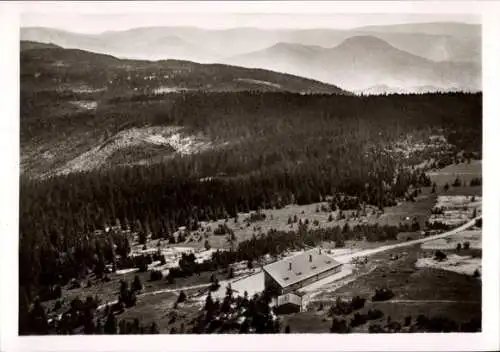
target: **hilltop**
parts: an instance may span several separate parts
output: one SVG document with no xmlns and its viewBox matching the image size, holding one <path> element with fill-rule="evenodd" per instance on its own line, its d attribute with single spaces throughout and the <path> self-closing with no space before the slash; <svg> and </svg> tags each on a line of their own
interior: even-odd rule
<svg viewBox="0 0 500 352">
<path fill-rule="evenodd" d="M 74 48 L 116 55 L 114 56 L 140 59 L 160 59 L 175 58 L 207 63 L 222 62 L 228 58 L 265 49 L 279 43 L 291 43 L 306 45 L 316 45 L 330 48 L 340 44 L 343 40 L 355 36 L 364 35 L 375 36 L 404 51 L 435 61 L 470 62 L 481 63 L 481 26 L 458 23 L 429 23 L 363 27 L 346 30 L 328 28 L 306 29 L 273 29 L 251 28 L 208 29 L 192 27 L 144 27 L 118 31 L 109 31 L 99 34 L 89 34 L 73 33 L 53 28 L 29 27 L 21 29 L 21 39 L 56 44 L 66 48 Z M 176 38 L 174 44 L 169 38 Z"/>
<path fill-rule="evenodd" d="M 174 106 L 182 102 L 186 94 L 207 93 L 221 93 L 250 92 L 254 94 L 266 92 L 283 92 L 306 94 L 350 94 L 335 86 L 304 78 L 260 69 L 251 69 L 219 64 L 200 64 L 186 61 L 168 60 L 160 61 L 124 60 L 108 55 L 98 54 L 76 49 L 65 49 L 54 45 L 31 42 L 21 42 L 21 169 L 38 174 L 66 173 L 70 170 L 90 170 L 105 163 L 108 157 L 115 161 L 110 165 L 142 163 L 145 156 L 154 156 L 159 161 L 176 154 L 178 150 L 198 150 L 188 146 L 202 144 L 204 139 L 194 135 L 178 135 L 178 130 L 183 124 L 174 126 L 175 134 L 168 124 L 165 131 L 157 131 L 150 135 L 150 129 L 142 130 L 149 122 L 157 120 L 163 121 L 171 113 Z M 155 144 L 158 138 L 164 142 Z M 133 126 L 140 129 L 129 131 Z"/>
<path fill-rule="evenodd" d="M 36 86 L 36 90 L 59 88 L 65 84 L 72 86 L 80 84 L 91 86 L 95 89 L 130 91 L 144 90 L 149 91 L 162 88 L 215 91 L 236 91 L 247 90 L 284 91 L 304 93 L 319 93 L 340 94 L 347 93 L 332 85 L 288 74 L 283 74 L 262 69 L 249 69 L 220 64 L 201 64 L 189 61 L 171 60 L 153 61 L 120 59 L 110 55 L 99 54 L 77 49 L 65 49 L 55 45 L 32 42 L 21 42 L 21 73 L 23 88 Z"/>
<path fill-rule="evenodd" d="M 435 61 L 398 49 L 387 42 L 375 36 L 365 35 L 358 35 L 346 39 L 337 46 L 330 48 L 318 46 L 307 46 L 300 44 L 279 43 L 266 49 L 230 58 L 225 62 L 246 67 L 262 67 L 282 72 L 287 72 L 336 84 L 345 89 L 353 91 L 365 90 L 370 87 L 387 85 L 405 91 L 411 91 L 412 87 L 425 86 L 432 86 L 441 87 L 445 90 L 457 87 L 462 87 L 468 90 L 481 90 L 480 66 L 467 62 Z"/>
</svg>

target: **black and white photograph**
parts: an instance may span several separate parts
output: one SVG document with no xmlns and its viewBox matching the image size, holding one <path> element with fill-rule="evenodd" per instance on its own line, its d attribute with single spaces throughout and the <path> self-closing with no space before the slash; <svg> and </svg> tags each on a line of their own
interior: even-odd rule
<svg viewBox="0 0 500 352">
<path fill-rule="evenodd" d="M 348 335 L 441 333 L 482 333 L 484 327 L 483 217 L 483 17 L 478 13 L 340 12 L 260 12 L 193 12 L 187 0 L 180 12 L 51 12 L 53 4 L 24 10 L 19 17 L 19 135 L 17 273 L 17 329 L 19 336 L 74 335 L 175 335 L 305 334 Z"/>
</svg>

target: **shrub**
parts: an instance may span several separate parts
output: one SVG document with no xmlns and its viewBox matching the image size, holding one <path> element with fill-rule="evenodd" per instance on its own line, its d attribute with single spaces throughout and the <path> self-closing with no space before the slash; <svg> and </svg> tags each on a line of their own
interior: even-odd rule
<svg viewBox="0 0 500 352">
<path fill-rule="evenodd" d="M 168 284 L 174 284 L 175 282 L 175 277 L 170 273 L 166 276 L 166 280 Z"/>
<path fill-rule="evenodd" d="M 181 291 L 178 297 L 177 302 L 177 303 L 181 303 L 186 301 L 186 297 L 187 298 L 185 293 L 183 292 L 185 291 Z"/>
<path fill-rule="evenodd" d="M 430 331 L 431 332 L 447 332 L 455 331 L 459 330 L 457 324 L 453 321 L 445 317 L 433 317 L 435 318 L 428 319 L 425 325 L 426 330 Z"/>
<path fill-rule="evenodd" d="M 153 322 L 151 325 L 150 329 L 150 333 L 153 334 L 159 334 L 160 332 L 158 327 L 156 323 L 157 322 Z"/>
<path fill-rule="evenodd" d="M 140 260 L 138 266 L 139 272 L 146 272 L 148 268 L 148 263 L 146 261 L 142 260 Z"/>
<path fill-rule="evenodd" d="M 163 277 L 163 275 L 161 271 L 157 270 L 152 270 L 150 273 L 150 281 L 154 281 L 161 280 Z"/>
<path fill-rule="evenodd" d="M 382 288 L 380 289 L 376 289 L 376 291 L 373 297 L 372 296 L 372 301 L 383 301 L 391 299 L 393 296 L 394 298 L 394 294 L 391 289 L 386 288 Z"/>
<path fill-rule="evenodd" d="M 385 332 L 383 328 L 378 324 L 370 324 L 369 327 L 369 333 L 383 333 Z"/>
<path fill-rule="evenodd" d="M 217 291 L 219 289 L 220 285 L 218 282 L 218 280 L 217 280 L 211 284 L 209 288 L 210 291 Z"/>
<path fill-rule="evenodd" d="M 249 223 L 251 222 L 254 222 L 261 221 L 266 219 L 266 215 L 260 211 L 255 212 L 257 213 L 252 213 L 252 214 L 244 220 Z"/>
<path fill-rule="evenodd" d="M 351 313 L 352 313 L 353 309 L 351 303 L 351 302 L 344 300 L 339 297 L 338 297 L 335 303 L 330 309 L 329 315 L 347 315 Z"/>
<path fill-rule="evenodd" d="M 131 290 L 134 291 L 138 291 L 142 290 L 142 284 L 138 275 L 135 275 L 134 280 L 131 285 Z"/>
<path fill-rule="evenodd" d="M 117 332 L 117 325 L 115 317 L 113 313 L 110 313 L 107 317 L 104 327 L 104 333 L 109 335 L 112 334 L 116 334 Z"/>
<path fill-rule="evenodd" d="M 425 315 L 421 314 L 417 316 L 417 318 L 416 322 L 418 327 L 423 328 L 427 325 L 428 319 Z"/>
<path fill-rule="evenodd" d="M 478 219 L 475 221 L 475 226 L 481 228 L 482 228 L 482 218 Z"/>
<path fill-rule="evenodd" d="M 438 249 L 435 253 L 434 259 L 438 261 L 442 261 L 446 259 L 447 257 L 447 255 L 443 252 L 439 250 Z"/>
<path fill-rule="evenodd" d="M 349 326 L 347 325 L 345 320 L 343 319 L 338 319 L 334 318 L 332 321 L 332 325 L 330 331 L 333 333 L 348 333 L 350 330 Z"/>
<path fill-rule="evenodd" d="M 367 320 L 374 320 L 382 318 L 384 315 L 385 314 L 381 311 L 377 309 L 371 309 L 367 312 L 366 316 Z"/>
<path fill-rule="evenodd" d="M 357 313 L 356 313 L 351 321 L 351 327 L 355 327 L 358 326 L 365 324 L 367 320 L 365 315 Z"/>
<path fill-rule="evenodd" d="M 391 332 L 399 332 L 401 329 L 401 324 L 399 322 L 395 321 L 391 322 L 390 322 L 387 327 L 390 333 Z"/>
<path fill-rule="evenodd" d="M 406 316 L 404 320 L 404 326 L 408 326 L 411 325 L 411 316 Z"/>
<path fill-rule="evenodd" d="M 353 310 L 357 310 L 363 308 L 365 304 L 366 299 L 359 296 L 356 296 L 352 299 L 351 303 L 351 307 L 352 305 Z"/>
<path fill-rule="evenodd" d="M 59 299 L 55 302 L 53 310 L 56 311 L 62 307 L 62 301 Z"/>
</svg>

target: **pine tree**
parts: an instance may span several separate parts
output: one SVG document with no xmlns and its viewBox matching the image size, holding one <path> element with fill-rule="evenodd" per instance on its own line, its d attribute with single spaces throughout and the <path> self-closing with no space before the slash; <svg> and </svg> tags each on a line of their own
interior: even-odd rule
<svg viewBox="0 0 500 352">
<path fill-rule="evenodd" d="M 29 323 L 30 331 L 36 334 L 42 335 L 48 333 L 49 328 L 47 322 L 47 317 L 44 309 L 41 303 L 39 298 L 36 298 L 34 302 L 33 306 L 29 314 Z"/>
<path fill-rule="evenodd" d="M 178 303 L 180 303 L 185 302 L 187 297 L 186 296 L 185 292 L 182 289 L 178 297 L 177 302 Z"/>
<path fill-rule="evenodd" d="M 107 317 L 107 319 L 104 326 L 104 333 L 108 335 L 116 334 L 117 332 L 117 326 L 116 319 L 113 313 L 111 312 Z"/>
<path fill-rule="evenodd" d="M 142 289 L 142 284 L 138 275 L 135 275 L 134 280 L 131 286 L 131 290 L 135 292 L 136 291 L 141 291 Z"/>
<path fill-rule="evenodd" d="M 123 280 L 120 281 L 120 286 L 119 301 L 123 303 L 125 303 L 128 301 L 129 295 L 129 291 L 127 282 Z"/>
<path fill-rule="evenodd" d="M 150 329 L 150 333 L 153 334 L 159 334 L 160 332 L 158 327 L 156 323 L 157 322 L 152 322 Z"/>
</svg>

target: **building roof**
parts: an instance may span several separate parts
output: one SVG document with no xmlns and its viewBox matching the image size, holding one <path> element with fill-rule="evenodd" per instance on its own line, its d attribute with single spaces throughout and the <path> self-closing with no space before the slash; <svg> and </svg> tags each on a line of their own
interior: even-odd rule
<svg viewBox="0 0 500 352">
<path fill-rule="evenodd" d="M 323 272 L 341 265 L 341 263 L 339 263 L 319 249 L 315 248 L 304 252 L 298 255 L 275 262 L 267 265 L 263 268 L 280 286 L 284 288 Z"/>
</svg>

